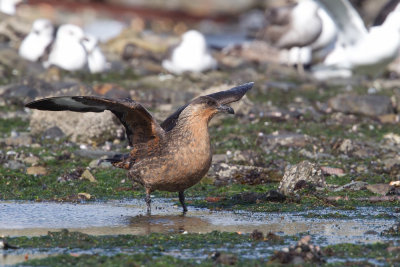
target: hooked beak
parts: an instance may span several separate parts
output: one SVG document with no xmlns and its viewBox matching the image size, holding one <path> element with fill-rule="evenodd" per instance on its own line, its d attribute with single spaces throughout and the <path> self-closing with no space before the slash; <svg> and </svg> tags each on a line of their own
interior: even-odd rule
<svg viewBox="0 0 400 267">
<path fill-rule="evenodd" d="M 234 112 L 233 108 L 227 105 L 220 105 L 218 108 L 219 111 L 222 112 L 228 113 L 230 114 L 234 114 Z"/>
</svg>

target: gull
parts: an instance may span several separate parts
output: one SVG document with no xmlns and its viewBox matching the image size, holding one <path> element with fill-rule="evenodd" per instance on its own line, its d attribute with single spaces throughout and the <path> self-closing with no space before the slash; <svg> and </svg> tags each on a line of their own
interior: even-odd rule
<svg viewBox="0 0 400 267">
<path fill-rule="evenodd" d="M 86 51 L 87 55 L 87 61 L 89 69 L 91 73 L 97 73 L 102 72 L 106 70 L 108 66 L 107 61 L 99 46 L 98 45 L 98 40 L 95 36 L 87 34 L 83 40 L 82 43 Z"/>
<path fill-rule="evenodd" d="M 47 68 L 53 65 L 69 71 L 76 71 L 84 68 L 87 62 L 87 54 L 85 49 L 82 44 L 82 42 L 85 38 L 83 30 L 78 26 L 70 24 L 65 24 L 60 26 L 57 32 L 55 40 L 47 61 L 43 63 L 44 67 Z"/>
<path fill-rule="evenodd" d="M 216 60 L 212 56 L 208 50 L 205 38 L 202 33 L 195 30 L 190 30 L 182 35 L 182 41 L 175 47 L 171 51 L 169 57 L 162 62 L 162 66 L 168 71 L 178 75 L 184 72 L 203 72 L 203 71 L 216 68 L 217 64 Z"/>
<path fill-rule="evenodd" d="M 46 98 L 27 103 L 26 107 L 34 109 L 56 111 L 66 110 L 78 112 L 102 112 L 106 110 L 113 112 L 125 127 L 129 145 L 134 147 L 128 155 L 119 155 L 109 160 L 114 166 L 128 170 L 128 178 L 141 184 L 145 187 L 146 195 L 147 213 L 151 214 L 151 200 L 150 195 L 153 191 L 158 190 L 173 192 L 177 192 L 184 214 L 187 210 L 185 203 L 184 190 L 198 183 L 211 167 L 212 153 L 208 128 L 208 124 L 214 115 L 221 112 L 233 114 L 234 110 L 227 104 L 240 100 L 255 84 L 251 82 L 223 91 L 198 97 L 189 103 L 181 107 L 160 124 L 154 118 L 140 103 L 130 99 L 113 99 L 91 96 L 70 96 Z"/>
<path fill-rule="evenodd" d="M 315 78 L 322 80 L 339 77 L 349 78 L 354 74 L 366 75 L 375 77 L 381 74 L 389 63 L 395 59 L 400 48 L 400 11 L 398 7 L 387 16 L 385 20 L 381 25 L 373 27 L 367 30 L 362 20 L 358 14 L 347 0 L 330 1 L 326 0 L 320 0 L 325 6 L 333 17 L 339 29 L 339 36 L 334 49 L 326 58 L 323 63 L 318 65 L 313 68 L 313 74 Z"/>
<path fill-rule="evenodd" d="M 16 5 L 17 5 L 23 1 L 21 0 L 0 0 L 0 12 L 11 16 L 15 15 L 16 11 Z"/>
<path fill-rule="evenodd" d="M 25 59 L 33 62 L 37 61 L 44 55 L 46 50 L 49 46 L 53 40 L 54 27 L 50 21 L 46 19 L 38 19 L 33 22 L 32 28 L 30 32 L 24 39 L 21 44 L 19 48 L 19 55 Z"/>
<path fill-rule="evenodd" d="M 317 13 L 321 20 L 322 28 L 321 32 L 316 40 L 310 44 L 311 49 L 312 53 L 312 60 L 313 62 L 322 60 L 326 57 L 329 52 L 333 50 L 336 41 L 338 36 L 338 30 L 336 25 L 332 18 L 325 9 L 323 6 L 319 6 Z"/>
<path fill-rule="evenodd" d="M 311 60 L 311 50 L 309 46 L 312 43 L 317 40 L 322 30 L 322 21 L 318 14 L 319 5 L 314 0 L 303 0 L 294 5 L 271 9 L 267 15 L 267 26 L 258 34 L 258 39 L 262 39 L 270 43 L 280 49 L 287 49 L 286 53 L 282 53 L 282 61 L 286 61 L 290 64 L 294 64 L 301 63 L 298 65 L 308 64 Z"/>
</svg>

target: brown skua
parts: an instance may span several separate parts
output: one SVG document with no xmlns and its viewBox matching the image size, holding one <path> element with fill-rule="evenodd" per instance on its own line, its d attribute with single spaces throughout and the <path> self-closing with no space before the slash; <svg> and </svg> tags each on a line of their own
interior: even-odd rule
<svg viewBox="0 0 400 267">
<path fill-rule="evenodd" d="M 156 190 L 175 192 L 179 192 L 179 199 L 185 213 L 187 210 L 184 197 L 184 190 L 198 183 L 207 172 L 211 164 L 212 154 L 208 129 L 208 123 L 215 114 L 222 112 L 233 114 L 234 110 L 227 104 L 240 100 L 247 91 L 251 89 L 254 83 L 250 82 L 227 90 L 200 97 L 181 107 L 160 124 L 151 115 L 142 105 L 130 99 L 113 99 L 91 96 L 70 96 L 46 98 L 27 103 L 26 107 L 34 109 L 56 111 L 66 110 L 78 112 L 101 112 L 108 110 L 114 113 L 125 127 L 129 145 L 133 147 L 129 154 L 116 156 L 110 160 L 114 166 L 128 170 L 128 177 L 144 186 L 146 191 L 147 213 L 151 212 L 151 201 L 150 194 Z"/>
</svg>

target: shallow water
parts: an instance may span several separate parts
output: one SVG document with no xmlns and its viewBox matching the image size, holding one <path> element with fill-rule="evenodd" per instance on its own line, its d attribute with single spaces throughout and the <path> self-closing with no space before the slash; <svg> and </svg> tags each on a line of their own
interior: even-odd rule
<svg viewBox="0 0 400 267">
<path fill-rule="evenodd" d="M 166 233 L 181 232 L 206 233 L 214 230 L 246 233 L 251 232 L 255 229 L 265 232 L 271 231 L 287 235 L 292 235 L 306 232 L 316 237 L 325 244 L 332 244 L 346 242 L 373 242 L 383 239 L 379 234 L 365 235 L 364 233 L 372 230 L 378 233 L 394 224 L 397 219 L 377 218 L 372 217 L 383 213 L 394 216 L 398 215 L 391 208 L 375 207 L 363 207 L 350 211 L 342 211 L 326 209 L 320 210 L 310 210 L 306 212 L 272 213 L 237 211 L 214 211 L 189 207 L 189 211 L 184 217 L 181 212 L 181 208 L 175 205 L 176 199 L 154 199 L 152 205 L 152 216 L 145 215 L 145 204 L 143 200 L 133 200 L 98 202 L 92 202 L 83 204 L 30 202 L 0 202 L 0 235 L 13 236 L 25 235 L 30 236 L 47 234 L 49 230 L 53 231 L 66 228 L 72 231 L 79 231 L 93 235 L 138 234 L 148 234 L 154 232 Z M 334 213 L 339 213 L 350 217 L 345 219 L 331 218 L 324 219 L 303 217 L 309 213 L 325 214 Z"/>
<path fill-rule="evenodd" d="M 316 244 L 323 245 L 340 243 L 357 242 L 366 243 L 389 239 L 378 234 L 364 234 L 368 231 L 374 231 L 378 233 L 394 224 L 398 215 L 391 208 L 375 207 L 361 207 L 351 211 L 341 211 L 329 209 L 310 210 L 306 212 L 273 213 L 238 211 L 215 211 L 190 207 L 186 216 L 182 215 L 180 206 L 176 205 L 178 199 L 153 199 L 152 205 L 153 209 L 151 217 L 145 214 L 146 207 L 144 200 L 134 200 L 95 202 L 81 204 L 42 202 L 0 201 L 0 235 L 11 236 L 28 236 L 45 235 L 49 231 L 55 231 L 66 228 L 72 231 L 78 231 L 94 235 L 139 234 L 148 234 L 153 232 L 168 233 L 184 232 L 203 233 L 215 230 L 247 233 L 257 229 L 264 232 L 273 232 L 286 235 L 292 235 L 305 232 L 312 235 Z M 26 254 L 31 259 L 66 253 L 113 255 L 119 253 L 136 253 L 141 252 L 117 249 L 95 249 L 88 251 L 55 248 L 44 251 L 40 249 L 22 249 L 4 252 L 0 253 L 0 265 L 16 264 L 25 260 Z M 239 252 L 244 257 L 253 258 L 268 257 L 277 249 L 281 249 L 281 245 L 271 246 L 267 243 L 262 242 L 254 247 L 246 244 L 237 244 L 229 248 L 229 252 Z M 205 248 L 201 250 L 178 250 L 174 248 L 170 248 L 162 253 L 182 258 L 207 258 L 211 252 Z M 348 216 L 344 219 L 332 218 L 322 219 L 305 217 L 308 213 L 322 214 L 338 213 Z M 381 214 L 390 215 L 393 219 L 373 217 Z"/>
</svg>

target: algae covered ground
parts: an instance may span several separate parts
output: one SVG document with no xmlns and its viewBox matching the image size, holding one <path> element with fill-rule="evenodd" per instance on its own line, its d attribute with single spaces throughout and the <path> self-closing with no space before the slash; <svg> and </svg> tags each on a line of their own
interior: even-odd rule
<svg viewBox="0 0 400 267">
<path fill-rule="evenodd" d="M 143 75 L 132 72 L 98 75 L 61 73 L 61 79 L 72 80 L 75 86 L 109 84 L 118 89 L 116 93 L 127 93 L 144 103 L 159 120 L 208 88 L 224 88 L 251 81 L 256 82 L 244 103 L 236 107 L 237 115 L 216 118 L 210 125 L 210 133 L 214 154 L 211 170 L 202 181 L 185 192 L 189 211 L 186 215 L 181 215 L 177 193 L 156 192 L 152 195 L 156 216 L 148 218 L 145 214 L 143 188 L 128 179 L 125 171 L 97 161 L 116 152 L 128 152 L 127 141 L 113 132 L 92 140 L 75 140 L 71 137 L 53 130 L 45 129 L 42 134 L 31 134 L 33 112 L 23 108 L 23 104 L 34 99 L 27 94 L 19 94 L 7 89 L 1 91 L 3 104 L 0 109 L 0 234 L 6 233 L 3 241 L 18 248 L 1 251 L 0 264 L 39 266 L 210 266 L 220 265 L 256 266 L 300 263 L 304 265 L 351 266 L 399 266 L 400 243 L 398 223 L 400 214 L 399 189 L 389 186 L 389 182 L 399 180 L 400 129 L 396 118 L 399 112 L 400 94 L 397 81 L 353 82 L 334 84 L 317 83 L 307 78 L 297 78 L 289 68 L 285 70 L 290 74 L 281 74 L 282 69 L 261 65 L 245 65 L 233 70 L 216 70 L 203 75 L 186 75 L 179 77 L 164 75 Z M 276 192 L 287 167 L 306 160 L 315 163 L 324 170 L 326 186 L 306 185 L 287 197 Z M 58 218 L 66 222 L 79 222 L 79 228 L 67 223 L 69 230 L 62 230 L 54 224 L 43 229 L 39 226 Z M 3 82 L 17 92 L 20 85 L 28 83 L 23 76 Z M 75 211 L 83 207 L 90 212 L 91 224 L 83 227 L 85 215 Z M 239 171 L 225 175 L 219 168 L 226 166 L 239 166 Z M 349 104 L 337 98 L 348 94 L 359 97 Z M 39 97 L 45 97 L 38 82 L 33 87 Z M 18 219 L 7 218 L 4 209 Z M 103 215 L 113 209 L 118 212 Z M 310 235 L 311 241 L 302 241 Z"/>
<path fill-rule="evenodd" d="M 335 189 L 353 182 L 364 182 L 368 184 L 385 184 L 398 178 L 397 165 L 387 167 L 384 155 L 399 149 L 395 145 L 390 149 L 387 134 L 400 135 L 400 130 L 396 125 L 385 124 L 364 115 L 346 115 L 349 122 L 336 121 L 339 113 L 322 113 L 317 116 L 301 110 L 303 104 L 296 106 L 296 97 L 308 107 L 342 92 L 341 88 L 294 90 L 288 93 L 272 87 L 264 94 L 257 84 L 249 96 L 254 110 L 247 114 L 223 119 L 209 127 L 215 155 L 226 155 L 228 164 L 252 165 L 270 169 L 276 180 L 281 178 L 287 165 L 309 160 L 316 162 L 320 165 L 343 170 L 340 175 L 326 175 L 327 188 L 306 187 L 285 198 L 270 198 L 271 191 L 277 190 L 279 182 L 271 182 L 265 177 L 243 175 L 228 183 L 210 172 L 200 183 L 186 191 L 189 212 L 186 216 L 190 218 L 195 209 L 204 209 L 223 216 L 225 212 L 246 212 L 266 215 L 265 224 L 269 224 L 268 216 L 273 213 L 282 215 L 281 225 L 289 223 L 288 215 L 298 212 L 307 220 L 337 222 L 339 229 L 342 222 L 378 220 L 382 225 L 387 221 L 387 225 L 380 228 L 388 230 L 399 218 L 399 199 L 370 201 L 381 196 L 364 188 L 355 190 L 350 188 Z M 295 255 L 280 256 L 279 252 L 296 245 L 302 237 L 311 234 L 312 239 L 308 246 L 320 246 L 321 255 L 310 260 L 301 260 L 302 264 L 334 266 L 366 266 L 370 265 L 395 266 L 400 263 L 398 233 L 396 229 L 386 235 L 380 230 L 370 232 L 373 242 L 368 242 L 368 233 L 361 233 L 363 242 L 343 242 L 331 244 L 320 235 L 314 235 L 310 232 L 292 234 L 263 232 L 263 237 L 258 239 L 252 233 L 225 232 L 221 230 L 204 233 L 196 233 L 195 228 L 175 230 L 171 233 L 163 231 L 137 235 L 92 235 L 74 231 L 60 230 L 36 237 L 11 235 L 3 240 L 19 249 L 10 249 L 3 252 L 3 262 L 35 266 L 205 266 L 225 265 L 248 266 L 278 265 L 293 262 Z M 95 150 L 102 150 L 102 144 L 93 144 L 87 149 L 78 142 L 71 142 L 67 136 L 53 139 L 33 135 L 27 145 L 15 143 L 19 133 L 29 132 L 29 117 L 1 119 L 0 131 L 3 138 L 1 145 L 3 163 L 0 167 L 0 197 L 2 201 L 71 202 L 80 205 L 115 200 L 138 199 L 144 203 L 144 189 L 127 179 L 125 171 L 108 166 L 96 165 L 101 156 L 89 154 Z M 301 134 L 308 137 L 298 143 L 273 143 L 263 137 L 272 135 L 277 132 Z M 301 113 L 278 118 L 267 115 L 268 109 L 263 108 L 265 101 L 271 101 L 270 106 L 280 106 L 282 113 L 289 112 L 291 104 Z M 179 203 L 175 193 L 155 192 L 152 199 L 173 198 L 173 209 L 179 211 Z M 112 142 L 112 151 L 126 151 L 126 141 Z M 254 151 L 250 158 L 243 156 L 238 159 L 231 157 L 237 151 Z M 38 166 L 43 167 L 46 174 L 28 174 L 28 168 Z M 360 211 L 349 213 L 361 207 L 381 209 L 378 213 L 371 214 Z M 340 150 L 340 143 L 350 139 L 354 146 L 349 150 Z M 88 169 L 96 181 L 80 176 Z M 21 112 L 21 106 L 13 105 L 11 112 Z M 19 259 L 15 261 L 7 261 L 7 255 Z M 142 225 L 149 223 L 144 219 Z M 254 224 L 254 229 L 261 227 Z M 44 256 L 36 259 L 35 255 Z"/>
</svg>

